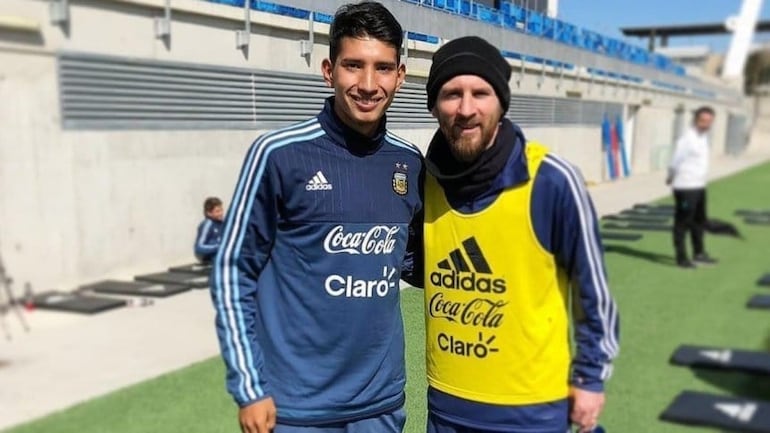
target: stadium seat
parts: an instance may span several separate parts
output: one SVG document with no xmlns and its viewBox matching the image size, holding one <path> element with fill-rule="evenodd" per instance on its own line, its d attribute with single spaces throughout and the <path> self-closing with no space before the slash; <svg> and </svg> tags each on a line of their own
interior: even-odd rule
<svg viewBox="0 0 770 433">
<path fill-rule="evenodd" d="M 314 21 L 326 24 L 331 24 L 333 20 L 333 16 L 331 15 L 318 12 L 315 12 L 313 16 L 314 17 Z"/>
<path fill-rule="evenodd" d="M 663 421 L 693 426 L 713 427 L 738 432 L 761 433 L 770 433 L 770 403 L 756 401 L 748 399 L 722 396 L 692 391 L 683 391 L 675 399 L 665 410 L 660 417 Z"/>
<path fill-rule="evenodd" d="M 770 352 L 763 352 L 701 346 L 682 345 L 674 351 L 670 360 L 672 364 L 691 367 L 723 370 L 738 371 L 752 374 L 763 375 L 770 375 Z"/>
<path fill-rule="evenodd" d="M 510 4 L 509 7 L 509 12 L 505 15 L 510 18 L 510 20 L 515 28 L 518 30 L 522 30 L 526 31 L 525 24 L 527 18 L 527 14 L 525 9 L 516 5 Z"/>
<path fill-rule="evenodd" d="M 544 18 L 543 14 L 535 11 L 527 11 L 527 15 L 526 28 L 527 33 L 531 34 L 535 36 L 542 36 L 544 28 L 543 22 Z"/>
<path fill-rule="evenodd" d="M 244 5 L 244 1 L 246 0 L 207 0 L 213 3 L 223 4 L 233 6 L 239 7 L 243 7 Z"/>
<path fill-rule="evenodd" d="M 479 4 L 477 7 L 477 12 L 476 17 L 481 21 L 493 25 L 498 26 L 502 24 L 502 20 L 498 10 Z"/>
<path fill-rule="evenodd" d="M 407 39 L 414 40 L 434 44 L 438 44 L 439 42 L 438 37 L 428 35 L 420 33 L 412 32 L 407 32 Z"/>
<path fill-rule="evenodd" d="M 559 41 L 568 45 L 574 46 L 578 44 L 578 39 L 579 29 L 574 25 L 562 21 L 556 20 L 556 39 Z"/>
<path fill-rule="evenodd" d="M 551 39 L 555 39 L 556 24 L 555 20 L 544 15 L 542 23 L 543 22 L 542 36 Z"/>
<path fill-rule="evenodd" d="M 468 0 L 460 0 L 460 6 L 458 12 L 459 14 L 467 16 L 476 16 L 476 9 L 477 5 Z"/>
<path fill-rule="evenodd" d="M 757 280 L 757 285 L 761 286 L 765 286 L 770 287 L 770 273 L 769 273 L 759 278 L 758 282 Z"/>
</svg>

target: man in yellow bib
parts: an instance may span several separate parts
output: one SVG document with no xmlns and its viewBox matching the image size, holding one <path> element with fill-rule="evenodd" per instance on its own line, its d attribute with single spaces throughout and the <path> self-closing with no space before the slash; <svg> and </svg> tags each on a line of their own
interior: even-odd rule
<svg viewBox="0 0 770 433">
<path fill-rule="evenodd" d="M 611 362 L 618 352 L 618 319 L 616 305 L 608 290 L 596 215 L 580 174 L 571 164 L 548 152 L 544 146 L 526 140 L 521 130 L 504 116 L 509 106 L 511 67 L 497 49 L 479 37 L 465 37 L 450 41 L 435 53 L 427 84 L 428 108 L 438 120 L 440 128 L 432 139 L 426 157 L 424 245 L 424 269 L 429 419 L 427 433 L 565 433 L 573 422 L 582 433 L 594 430 L 604 403 L 604 383 L 611 374 Z M 574 352 L 570 347 L 570 327 L 574 338 Z"/>
</svg>

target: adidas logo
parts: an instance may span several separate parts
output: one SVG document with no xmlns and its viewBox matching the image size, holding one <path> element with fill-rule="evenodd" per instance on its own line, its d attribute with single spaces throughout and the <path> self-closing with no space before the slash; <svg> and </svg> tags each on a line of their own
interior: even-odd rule
<svg viewBox="0 0 770 433">
<path fill-rule="evenodd" d="M 506 283 L 504 279 L 492 277 L 493 273 L 474 236 L 462 241 L 462 248 L 458 248 L 450 252 L 448 258 L 441 261 L 437 264 L 438 269 L 430 274 L 430 282 L 440 288 L 470 291 L 477 291 L 483 293 L 504 293 L 506 289 Z"/>
<path fill-rule="evenodd" d="M 333 190 L 332 184 L 328 182 L 328 181 L 320 170 L 307 182 L 306 187 L 306 191 Z"/>
<path fill-rule="evenodd" d="M 727 403 L 717 403 L 713 407 L 728 416 L 741 422 L 746 423 L 750 422 L 754 416 L 758 408 L 756 404 L 752 403 L 739 404 Z"/>
</svg>

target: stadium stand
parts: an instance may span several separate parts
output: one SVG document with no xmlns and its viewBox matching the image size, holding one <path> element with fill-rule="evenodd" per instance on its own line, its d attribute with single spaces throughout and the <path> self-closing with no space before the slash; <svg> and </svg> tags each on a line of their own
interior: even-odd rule
<svg viewBox="0 0 770 433">
<path fill-rule="evenodd" d="M 645 49 L 571 24 L 560 20 L 548 17 L 538 11 L 528 10 L 509 1 L 502 1 L 500 10 L 466 0 L 403 0 L 416 6 L 426 7 L 492 25 L 551 40 L 571 46 L 581 48 L 593 53 L 602 54 L 628 62 L 646 66 L 678 76 L 686 76 L 685 68 L 664 55 L 649 52 Z M 303 19 L 310 19 L 311 13 L 314 21 L 327 24 L 331 22 L 331 15 L 307 10 L 272 2 L 252 0 L 250 6 L 254 10 Z M 440 42 L 440 37 L 411 32 L 407 32 L 409 39 L 436 44 Z M 637 82 L 639 77 L 629 77 L 608 71 L 597 70 L 598 75 L 605 75 L 615 78 Z M 244 0 L 204 0 L 239 7 L 244 7 Z M 683 87 L 657 81 L 656 86 L 683 92 Z M 521 58 L 519 53 L 504 53 L 513 58 Z M 559 60 L 547 60 L 552 63 L 560 64 Z"/>
</svg>

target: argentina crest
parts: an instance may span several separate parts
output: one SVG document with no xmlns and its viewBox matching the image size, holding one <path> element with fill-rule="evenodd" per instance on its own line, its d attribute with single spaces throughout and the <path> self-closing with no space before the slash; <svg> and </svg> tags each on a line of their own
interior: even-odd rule
<svg viewBox="0 0 770 433">
<path fill-rule="evenodd" d="M 396 194 L 401 195 L 406 195 L 408 191 L 408 186 L 407 177 L 406 173 L 396 171 L 393 173 L 392 184 L 393 190 Z"/>
</svg>

